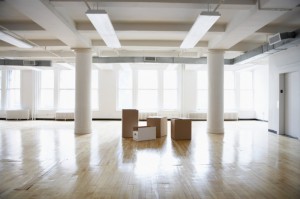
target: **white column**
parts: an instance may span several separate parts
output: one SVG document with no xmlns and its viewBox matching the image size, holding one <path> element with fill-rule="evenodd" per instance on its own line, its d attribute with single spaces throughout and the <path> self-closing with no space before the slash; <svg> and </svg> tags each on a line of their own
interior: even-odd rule
<svg viewBox="0 0 300 199">
<path fill-rule="evenodd" d="M 207 133 L 224 133 L 224 51 L 220 50 L 209 50 L 208 57 L 208 102 L 207 125 Z"/>
<path fill-rule="evenodd" d="M 76 54 L 76 58 L 75 85 L 75 134 L 86 134 L 91 133 L 92 118 L 91 99 L 91 64 L 92 60 L 91 49 L 75 49 Z"/>
</svg>

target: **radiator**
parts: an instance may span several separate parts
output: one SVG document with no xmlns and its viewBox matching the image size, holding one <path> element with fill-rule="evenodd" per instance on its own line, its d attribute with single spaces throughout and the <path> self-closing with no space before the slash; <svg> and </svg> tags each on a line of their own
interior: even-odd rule
<svg viewBox="0 0 300 199">
<path fill-rule="evenodd" d="M 225 112 L 224 115 L 224 120 L 238 120 L 238 113 L 236 112 Z"/>
<path fill-rule="evenodd" d="M 27 108 L 27 110 L 7 110 L 6 113 L 6 119 L 8 120 L 13 119 L 17 120 L 22 119 L 26 119 L 27 121 L 30 117 L 30 112 Z"/>
<path fill-rule="evenodd" d="M 207 113 L 197 112 L 192 112 L 194 113 L 189 113 L 189 118 L 191 119 L 206 120 L 207 120 Z M 224 115 L 224 120 L 238 120 L 238 113 L 236 112 L 225 112 Z"/>
<path fill-rule="evenodd" d="M 189 113 L 188 116 L 190 119 L 205 120 L 207 119 L 207 113 L 201 112 L 191 112 L 193 113 Z"/>
<path fill-rule="evenodd" d="M 173 118 L 177 118 L 181 117 L 180 112 L 172 111 L 164 111 L 166 112 L 162 112 L 158 115 L 165 117 L 167 117 L 169 119 Z"/>
<path fill-rule="evenodd" d="M 150 116 L 157 116 L 157 113 L 155 112 L 139 112 L 139 120 L 145 120 Z"/>
<path fill-rule="evenodd" d="M 68 111 L 56 111 L 55 116 L 55 120 L 74 120 L 75 116 L 74 118 L 74 112 Z"/>
</svg>

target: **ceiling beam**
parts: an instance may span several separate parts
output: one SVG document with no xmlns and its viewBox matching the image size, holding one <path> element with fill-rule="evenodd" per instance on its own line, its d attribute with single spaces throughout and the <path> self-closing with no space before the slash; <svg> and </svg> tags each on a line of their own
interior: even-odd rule
<svg viewBox="0 0 300 199">
<path fill-rule="evenodd" d="M 10 0 L 6 2 L 31 19 L 37 24 L 47 31 L 51 33 L 67 45 L 72 48 L 86 48 L 91 46 L 89 39 L 84 37 L 78 33 L 74 24 L 70 22 L 60 15 L 52 5 L 48 1 L 44 0 Z"/>
</svg>

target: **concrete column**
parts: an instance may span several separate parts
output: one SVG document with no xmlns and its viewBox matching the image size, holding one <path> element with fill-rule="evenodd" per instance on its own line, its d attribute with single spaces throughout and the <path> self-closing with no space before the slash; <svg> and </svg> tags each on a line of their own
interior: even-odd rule
<svg viewBox="0 0 300 199">
<path fill-rule="evenodd" d="M 91 49 L 75 49 L 76 55 L 75 88 L 75 134 L 86 134 L 91 133 L 92 118 L 91 97 L 91 64 L 92 60 Z"/>
<path fill-rule="evenodd" d="M 220 50 L 209 50 L 208 57 L 208 102 L 207 125 L 207 133 L 224 133 L 224 51 Z"/>
</svg>

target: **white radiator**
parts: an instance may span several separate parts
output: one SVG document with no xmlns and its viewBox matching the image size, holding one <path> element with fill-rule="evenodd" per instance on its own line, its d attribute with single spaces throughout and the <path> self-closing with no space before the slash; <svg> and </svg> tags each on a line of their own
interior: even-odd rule
<svg viewBox="0 0 300 199">
<path fill-rule="evenodd" d="M 207 120 L 207 113 L 197 112 L 192 112 L 194 113 L 189 113 L 189 118 L 191 119 L 206 120 Z M 224 120 L 238 120 L 238 113 L 236 112 L 225 112 L 224 115 Z"/>
<path fill-rule="evenodd" d="M 165 112 L 160 112 L 160 114 L 158 115 L 165 117 L 167 117 L 169 119 L 173 118 L 177 118 L 181 117 L 180 112 L 172 111 L 163 111 Z"/>
<path fill-rule="evenodd" d="M 139 120 L 145 120 L 150 116 L 157 116 L 157 113 L 155 112 L 139 112 Z"/>
<path fill-rule="evenodd" d="M 188 116 L 190 119 L 205 120 L 207 119 L 207 113 L 199 112 L 191 112 L 193 113 L 189 113 Z"/>
<path fill-rule="evenodd" d="M 6 113 L 6 119 L 8 120 L 13 119 L 17 120 L 22 119 L 26 119 L 27 121 L 30 117 L 30 112 L 27 108 L 27 110 L 7 110 Z"/>
<path fill-rule="evenodd" d="M 55 120 L 74 120 L 75 116 L 74 118 L 74 112 L 68 111 L 56 111 L 55 116 Z"/>
<path fill-rule="evenodd" d="M 224 120 L 238 120 L 238 113 L 236 112 L 225 112 L 224 115 Z"/>
</svg>

